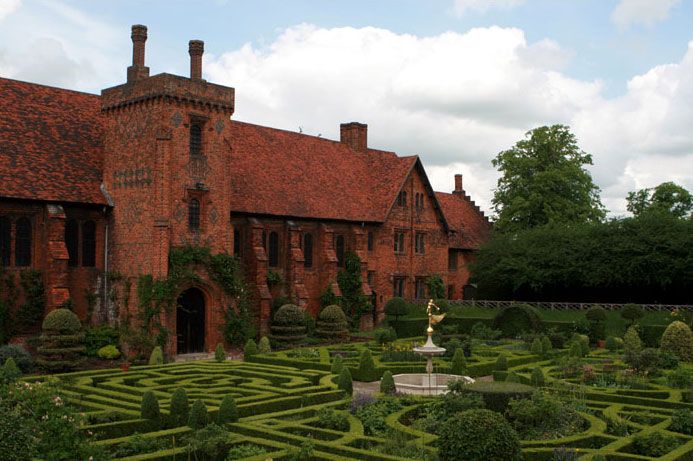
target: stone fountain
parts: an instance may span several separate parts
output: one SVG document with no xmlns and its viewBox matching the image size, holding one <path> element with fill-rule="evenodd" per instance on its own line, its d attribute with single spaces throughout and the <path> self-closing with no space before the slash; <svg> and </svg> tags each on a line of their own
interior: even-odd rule
<svg viewBox="0 0 693 461">
<path fill-rule="evenodd" d="M 434 314 L 434 309 L 439 312 L 440 310 L 431 299 L 427 304 L 428 326 L 426 331 L 427 335 L 427 342 L 422 346 L 414 347 L 413 351 L 427 358 L 426 369 L 426 373 L 399 374 L 393 376 L 397 392 L 405 394 L 428 395 L 439 395 L 447 392 L 447 384 L 452 381 L 457 380 L 463 380 L 467 383 L 471 383 L 475 381 L 467 376 L 433 373 L 433 357 L 441 355 L 445 353 L 446 349 L 435 345 L 432 339 L 433 331 L 433 326 L 444 319 L 445 314 Z"/>
</svg>

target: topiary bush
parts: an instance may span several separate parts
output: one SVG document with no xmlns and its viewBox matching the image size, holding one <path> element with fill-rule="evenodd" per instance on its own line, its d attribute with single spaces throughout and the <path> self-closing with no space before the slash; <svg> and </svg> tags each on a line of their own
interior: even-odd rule
<svg viewBox="0 0 693 461">
<path fill-rule="evenodd" d="M 271 340 L 279 344 L 289 345 L 298 343 L 302 341 L 306 338 L 306 328 L 304 314 L 304 310 L 299 306 L 292 304 L 285 304 L 279 308 L 272 319 L 271 330 Z"/>
<path fill-rule="evenodd" d="M 542 330 L 542 322 L 538 312 L 534 307 L 524 304 L 515 304 L 500 311 L 493 320 L 493 328 L 501 331 L 504 337 L 516 337 L 523 333 L 537 332 Z"/>
<path fill-rule="evenodd" d="M 331 305 L 324 308 L 318 315 L 315 333 L 316 331 L 317 336 L 325 338 L 336 338 L 340 340 L 343 340 L 347 338 L 349 334 L 348 325 L 348 320 L 341 307 L 337 305 Z"/>
<path fill-rule="evenodd" d="M 42 325 L 42 334 L 40 338 L 41 345 L 37 350 L 38 354 L 37 363 L 43 368 L 50 371 L 63 371 L 75 369 L 84 361 L 85 348 L 83 344 L 84 335 L 81 331 L 81 324 L 78 318 L 72 311 L 65 309 L 56 309 L 48 314 L 45 318 Z"/>
<path fill-rule="evenodd" d="M 214 357 L 216 362 L 221 363 L 225 361 L 226 359 L 226 352 L 223 346 L 220 342 L 216 347 L 215 351 L 215 355 Z"/>
<path fill-rule="evenodd" d="M 530 379 L 531 381 L 531 385 L 533 386 L 540 387 L 545 385 L 545 377 L 543 371 L 541 367 L 535 367 L 532 371 Z"/>
<path fill-rule="evenodd" d="M 621 309 L 620 314 L 622 318 L 629 321 L 631 326 L 638 320 L 644 316 L 644 312 L 640 306 L 635 304 L 627 304 Z"/>
<path fill-rule="evenodd" d="M 202 400 L 198 399 L 193 404 L 189 415 L 188 422 L 188 426 L 194 430 L 198 430 L 203 428 L 207 426 L 208 422 L 208 413 L 207 408 L 205 404 Z"/>
<path fill-rule="evenodd" d="M 382 327 L 374 330 L 374 339 L 378 345 L 383 345 L 388 344 L 394 342 L 397 338 L 397 334 L 395 330 L 391 327 L 386 328 Z"/>
<path fill-rule="evenodd" d="M 587 311 L 585 316 L 589 323 L 589 330 L 588 334 L 591 342 L 595 343 L 600 340 L 604 340 L 606 337 L 606 326 L 607 312 L 601 307 L 593 307 Z"/>
<path fill-rule="evenodd" d="M 342 356 L 337 354 L 333 357 L 331 367 L 331 371 L 329 371 L 333 374 L 337 374 L 341 373 L 342 369 L 344 368 Z"/>
<path fill-rule="evenodd" d="M 121 353 L 120 352 L 115 345 L 106 345 L 99 349 L 97 353 L 98 357 L 103 359 L 110 360 L 114 360 L 120 357 Z"/>
<path fill-rule="evenodd" d="M 351 374 L 348 367 L 343 367 L 337 379 L 337 384 L 338 388 L 344 391 L 348 397 L 352 396 L 353 392 L 353 382 Z"/>
<path fill-rule="evenodd" d="M 118 348 L 120 341 L 120 335 L 118 329 L 103 325 L 86 328 L 84 341 L 86 349 L 86 354 L 89 356 L 98 356 L 98 350 L 107 345 L 114 345 Z"/>
<path fill-rule="evenodd" d="M 14 359 L 10 356 L 0 368 L 0 385 L 5 384 L 11 383 L 17 380 L 21 376 L 21 372 L 15 363 Z"/>
<path fill-rule="evenodd" d="M 440 428 L 438 443 L 438 453 L 441 461 L 454 461 L 458 460 L 473 461 L 486 461 L 493 460 L 516 461 L 522 460 L 520 441 L 519 436 L 507 421 L 498 413 L 483 409 L 477 409 L 457 413 L 446 421 Z"/>
<path fill-rule="evenodd" d="M 396 393 L 396 388 L 392 373 L 387 369 L 383 374 L 380 384 L 380 392 L 387 395 L 392 395 Z"/>
<path fill-rule="evenodd" d="M 155 420 L 160 417 L 160 410 L 158 400 L 156 396 L 153 391 L 146 391 L 143 395 L 141 403 L 141 417 L 144 419 Z"/>
<path fill-rule="evenodd" d="M 169 411 L 172 424 L 176 427 L 186 425 L 188 421 L 190 408 L 186 390 L 183 388 L 178 388 L 172 393 Z"/>
<path fill-rule="evenodd" d="M 675 321 L 668 325 L 661 338 L 661 350 L 667 352 L 674 354 L 682 361 L 693 362 L 693 333 L 688 325 L 680 321 Z"/>
<path fill-rule="evenodd" d="M 450 370 L 450 374 L 457 375 L 467 375 L 467 364 L 465 355 L 462 349 L 458 347 L 455 351 L 451 361 Z"/>
<path fill-rule="evenodd" d="M 250 357 L 257 354 L 258 353 L 258 349 L 257 345 L 253 339 L 248 339 L 244 347 L 244 357 Z"/>
<path fill-rule="evenodd" d="M 226 395 L 222 400 L 218 411 L 217 420 L 218 424 L 222 425 L 221 424 L 237 422 L 239 419 L 239 415 L 237 407 L 234 398 L 230 395 Z"/>
<path fill-rule="evenodd" d="M 605 344 L 605 348 L 610 351 L 613 352 L 617 351 L 623 348 L 623 340 L 620 338 L 612 336 L 609 336 L 606 340 Z"/>
<path fill-rule="evenodd" d="M 553 345 L 551 340 L 548 336 L 544 335 L 543 334 L 541 339 L 542 349 L 541 347 L 542 357 L 546 358 L 550 356 L 553 348 Z"/>
<path fill-rule="evenodd" d="M 161 347 L 162 346 L 155 346 L 151 353 L 148 364 L 151 365 L 162 365 L 164 362 L 164 358 L 163 351 Z"/>
<path fill-rule="evenodd" d="M 501 353 L 498 357 L 494 365 L 493 371 L 507 371 L 508 369 L 508 365 L 506 355 Z"/>
<path fill-rule="evenodd" d="M 262 336 L 258 344 L 258 351 L 260 354 L 264 354 L 271 353 L 271 347 L 269 338 L 265 336 Z"/>
<path fill-rule="evenodd" d="M 21 346 L 14 344 L 10 344 L 6 345 L 0 346 L 0 364 L 4 364 L 7 359 L 12 358 L 21 371 L 26 374 L 33 370 L 34 362 L 31 355 L 28 351 Z"/>
<path fill-rule="evenodd" d="M 380 371 L 376 369 L 375 364 L 370 349 L 366 348 L 360 354 L 358 367 L 353 375 L 353 379 L 359 381 L 370 382 L 379 380 L 381 375 Z"/>
<path fill-rule="evenodd" d="M 395 318 L 395 322 L 397 322 L 400 316 L 407 315 L 408 311 L 408 304 L 403 298 L 399 297 L 392 297 L 385 305 L 384 310 L 387 316 L 391 316 Z"/>
<path fill-rule="evenodd" d="M 464 393 L 478 394 L 482 397 L 488 409 L 502 413 L 507 409 L 510 399 L 520 399 L 529 398 L 534 391 L 533 387 L 519 383 L 503 382 L 478 382 L 466 385 L 460 390 Z"/>
<path fill-rule="evenodd" d="M 535 337 L 532 342 L 530 348 L 530 352 L 535 355 L 540 356 L 542 356 L 542 343 L 540 338 L 539 337 Z"/>
</svg>

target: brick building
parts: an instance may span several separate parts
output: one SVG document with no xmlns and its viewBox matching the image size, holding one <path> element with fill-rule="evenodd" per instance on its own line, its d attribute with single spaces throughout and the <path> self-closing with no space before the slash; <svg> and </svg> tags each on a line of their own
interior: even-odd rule
<svg viewBox="0 0 693 461">
<path fill-rule="evenodd" d="M 425 298 L 425 280 L 434 273 L 443 276 L 451 299 L 463 298 L 469 274 L 465 266 L 491 227 L 487 219 L 462 188 L 462 175 L 455 175 L 455 190 L 450 194 L 433 191 L 419 158 L 368 148 L 366 124 L 342 123 L 339 142 L 233 120 L 235 89 L 206 82 L 202 77 L 203 42 L 194 40 L 189 43 L 190 77 L 161 74 L 150 76 L 144 60 L 147 28 L 132 26 L 133 60 L 124 83 L 93 95 L 0 78 L 0 257 L 6 272 L 13 273 L 29 267 L 42 271 L 48 311 L 71 299 L 79 316 L 94 322 L 122 320 L 136 302 L 135 278 L 145 273 L 157 278 L 167 277 L 169 248 L 193 244 L 238 256 L 242 262 L 262 329 L 266 329 L 273 297 L 288 295 L 315 315 L 319 309 L 319 297 L 330 284 L 337 294 L 336 276 L 348 251 L 356 252 L 362 262 L 363 291 L 373 299 L 376 317 L 389 297 Z M 180 291 L 176 311 L 163 320 L 177 338 L 169 343 L 171 353 L 212 349 L 222 339 L 219 330 L 228 299 L 200 267 L 200 280 Z M 282 282 L 269 287 L 268 273 Z M 111 296 L 117 283 L 120 297 Z"/>
</svg>

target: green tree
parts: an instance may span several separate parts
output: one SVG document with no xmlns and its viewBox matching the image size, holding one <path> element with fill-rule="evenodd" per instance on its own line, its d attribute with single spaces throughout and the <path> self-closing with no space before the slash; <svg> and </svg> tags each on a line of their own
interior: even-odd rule
<svg viewBox="0 0 693 461">
<path fill-rule="evenodd" d="M 652 212 L 668 214 L 680 219 L 690 217 L 693 210 L 693 195 L 683 187 L 671 182 L 664 182 L 653 188 L 649 188 L 641 189 L 635 192 L 629 192 L 627 198 L 627 209 L 636 217 Z"/>
<path fill-rule="evenodd" d="M 347 252 L 345 259 L 345 267 L 337 275 L 337 282 L 342 293 L 341 304 L 345 313 L 352 316 L 352 326 L 358 326 L 360 317 L 372 309 L 370 302 L 367 296 L 363 293 L 361 271 L 361 260 L 354 252 Z"/>
<path fill-rule="evenodd" d="M 221 424 L 237 422 L 239 419 L 239 415 L 237 407 L 234 398 L 230 395 L 226 395 L 222 400 L 218 411 L 217 420 L 218 424 Z"/>
<path fill-rule="evenodd" d="M 538 127 L 526 133 L 526 139 L 517 142 L 513 148 L 500 152 L 492 162 L 501 174 L 492 201 L 494 209 L 498 217 L 494 227 L 501 232 L 514 232 L 544 225 L 550 223 L 577 223 L 603 220 L 605 212 L 598 195 L 599 189 L 593 182 L 591 175 L 583 166 L 592 164 L 592 156 L 579 149 L 576 139 L 567 126 L 561 125 Z"/>
</svg>

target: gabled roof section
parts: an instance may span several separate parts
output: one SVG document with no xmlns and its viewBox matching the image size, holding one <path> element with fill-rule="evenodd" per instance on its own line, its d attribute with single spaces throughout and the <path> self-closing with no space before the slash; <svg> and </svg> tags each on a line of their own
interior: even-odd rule
<svg viewBox="0 0 693 461">
<path fill-rule="evenodd" d="M 463 192 L 460 194 L 454 193 L 452 194 L 440 192 L 435 193 L 449 224 L 451 231 L 449 242 L 450 248 L 454 248 L 468 250 L 475 250 L 484 242 L 488 239 L 492 226 L 488 219 L 471 198 Z"/>
<path fill-rule="evenodd" d="M 384 222 L 401 185 L 417 161 L 417 157 L 399 157 L 391 152 L 369 149 L 364 152 L 355 151 L 343 143 L 312 136 L 232 120 L 229 140 L 231 148 L 231 178 L 231 208 L 233 212 L 291 217 L 362 222 Z"/>
<path fill-rule="evenodd" d="M 0 185 L 0 197 L 10 198 L 107 205 L 106 199 L 101 192 L 103 153 L 102 143 L 103 121 L 100 111 L 101 102 L 99 96 L 35 84 L 0 78 Z"/>
</svg>

